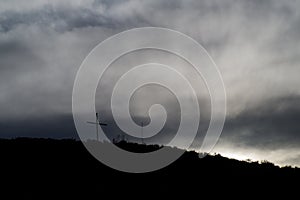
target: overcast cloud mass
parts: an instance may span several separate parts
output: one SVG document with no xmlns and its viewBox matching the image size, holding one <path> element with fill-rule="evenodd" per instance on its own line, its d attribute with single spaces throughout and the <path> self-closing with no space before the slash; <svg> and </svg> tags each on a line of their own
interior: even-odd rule
<svg viewBox="0 0 300 200">
<path fill-rule="evenodd" d="M 77 138 L 71 112 L 72 89 L 77 70 L 85 57 L 97 44 L 112 35 L 131 28 L 149 26 L 157 26 L 177 30 L 190 36 L 204 46 L 218 66 L 223 77 L 227 95 L 227 117 L 223 133 L 214 151 L 224 155 L 242 159 L 249 158 L 256 160 L 266 159 L 281 165 L 300 165 L 300 78 L 300 1 L 262 0 L 246 0 L 242 1 L 230 0 L 219 1 L 211 0 L 164 1 L 160 0 L 143 1 L 133 0 L 129 1 L 73 0 L 54 0 L 50 1 L 34 0 L 29 2 L 13 0 L 8 1 L 0 0 L 0 137 L 10 138 L 23 136 L 64 138 L 68 137 Z M 163 101 L 170 97 L 158 99 L 173 111 L 178 108 L 171 106 L 177 102 L 170 99 L 169 104 Z M 165 129 L 171 131 L 176 119 Z M 105 108 L 97 108 L 105 113 Z M 108 116 L 106 121 L 112 123 Z M 133 112 L 139 109 L 132 107 Z"/>
</svg>

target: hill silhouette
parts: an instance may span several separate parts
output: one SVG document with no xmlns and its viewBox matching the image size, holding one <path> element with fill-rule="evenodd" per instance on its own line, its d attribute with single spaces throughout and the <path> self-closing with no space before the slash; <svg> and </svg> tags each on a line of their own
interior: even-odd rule
<svg viewBox="0 0 300 200">
<path fill-rule="evenodd" d="M 285 167 L 281 168 L 271 163 L 267 162 L 260 163 L 240 161 L 223 157 L 219 155 L 208 155 L 200 160 L 198 153 L 191 151 L 187 151 L 176 161 L 170 165 L 160 170 L 149 173 L 139 174 L 135 174 L 120 172 L 103 165 L 92 156 L 88 152 L 80 141 L 65 139 L 67 140 L 16 138 L 11 140 L 0 139 L 1 177 L 1 195 L 19 196 L 32 198 L 37 195 L 43 199 L 47 197 L 60 197 L 64 195 L 69 198 L 72 197 L 102 197 L 107 195 L 115 197 L 129 195 L 150 195 L 163 194 L 172 195 L 183 192 L 189 194 L 200 196 L 204 194 L 230 194 L 244 191 L 245 194 L 262 192 L 266 192 L 270 195 L 279 192 L 284 192 L 289 195 L 297 191 L 297 183 L 300 179 L 300 168 Z M 124 142 L 126 141 L 116 143 L 119 147 L 132 152 L 146 152 L 153 151 L 161 147 L 157 145 L 146 145 Z M 175 148 L 168 147 L 171 152 Z"/>
</svg>

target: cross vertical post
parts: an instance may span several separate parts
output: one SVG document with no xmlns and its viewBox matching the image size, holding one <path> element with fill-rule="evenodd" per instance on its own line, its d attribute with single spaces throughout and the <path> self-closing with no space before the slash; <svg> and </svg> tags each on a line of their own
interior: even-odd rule
<svg viewBox="0 0 300 200">
<path fill-rule="evenodd" d="M 96 113 L 96 140 L 99 141 L 98 130 L 99 118 L 98 113 Z"/>
<path fill-rule="evenodd" d="M 141 123 L 141 136 L 142 144 L 144 144 L 143 133 L 143 127 L 144 125 L 142 121 Z"/>
<path fill-rule="evenodd" d="M 99 124 L 101 126 L 107 126 L 107 124 L 105 123 L 100 122 L 99 115 L 100 114 L 96 113 L 96 121 L 94 122 L 87 121 L 87 123 L 96 125 L 96 140 L 99 141 L 99 137 L 98 128 Z"/>
</svg>

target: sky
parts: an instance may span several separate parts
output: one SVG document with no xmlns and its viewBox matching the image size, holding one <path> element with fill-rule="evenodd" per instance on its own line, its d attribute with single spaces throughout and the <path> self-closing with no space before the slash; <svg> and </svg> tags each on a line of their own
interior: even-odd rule
<svg viewBox="0 0 300 200">
<path fill-rule="evenodd" d="M 227 96 L 227 113 L 225 125 L 220 139 L 213 151 L 223 155 L 239 159 L 268 160 L 280 165 L 292 165 L 300 166 L 300 78 L 300 2 L 291 0 L 284 1 L 278 0 L 225 0 L 221 1 L 209 0 L 166 1 L 162 0 L 141 1 L 135 0 L 128 1 L 114 0 L 33 0 L 29 2 L 13 0 L 8 1 L 0 0 L 0 138 L 25 137 L 77 138 L 72 116 L 72 90 L 77 71 L 85 57 L 98 43 L 115 34 L 132 28 L 153 26 L 177 30 L 193 38 L 204 47 L 217 65 L 223 78 Z M 153 87 L 137 94 L 133 99 L 132 113 L 143 113 L 150 104 L 158 101 L 166 106 L 166 110 L 173 113 L 164 131 L 171 133 L 176 126 L 178 111 L 175 101 L 168 92 L 161 92 L 162 88 Z M 97 109 L 105 113 L 109 113 L 102 105 L 103 101 L 98 91 L 99 104 Z M 202 109 L 209 114 L 208 103 L 203 97 Z M 151 98 L 150 93 L 163 94 L 158 98 Z M 119 73 L 113 70 L 107 73 L 112 77 Z M 204 118 L 204 124 L 201 129 L 205 130 L 208 117 Z M 118 132 L 117 127 L 112 126 L 108 131 Z M 106 121 L 113 124 L 108 114 Z M 148 58 L 141 53 L 140 58 Z M 144 106 L 140 103 L 145 97 Z M 156 53 L 150 51 L 150 56 Z M 192 148 L 197 149 L 197 144 Z"/>
</svg>

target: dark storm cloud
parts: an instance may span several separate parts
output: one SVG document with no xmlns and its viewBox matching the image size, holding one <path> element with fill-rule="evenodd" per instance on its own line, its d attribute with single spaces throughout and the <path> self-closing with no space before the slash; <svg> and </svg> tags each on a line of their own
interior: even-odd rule
<svg viewBox="0 0 300 200">
<path fill-rule="evenodd" d="M 43 117 L 26 119 L 13 121 L 9 120 L 2 120 L 0 123 L 1 138 L 27 137 L 49 138 L 55 138 L 59 139 L 66 138 L 71 138 L 78 139 L 78 135 L 76 134 L 76 130 L 74 126 L 73 119 L 71 115 L 56 115 L 52 117 L 51 116 Z"/>
<path fill-rule="evenodd" d="M 222 138 L 240 145 L 244 145 L 264 149 L 274 149 L 280 147 L 299 147 L 300 141 L 300 128 L 299 124 L 300 120 L 300 96 L 291 96 L 289 97 L 285 97 L 270 100 L 263 105 L 261 105 L 255 109 L 245 110 L 233 118 L 228 116 Z"/>
<path fill-rule="evenodd" d="M 119 25 L 111 22 L 110 19 L 97 13 L 93 12 L 93 10 L 77 8 L 70 8 L 66 7 L 64 8 L 49 6 L 45 6 L 40 9 L 32 11 L 28 11 L 23 13 L 12 11 L 8 11 L 1 13 L 0 22 L 2 31 L 7 32 L 13 29 L 19 25 L 26 25 L 35 24 L 41 26 L 52 26 L 55 30 L 60 31 L 69 31 L 75 28 L 81 28 L 91 26 L 115 26 Z"/>
<path fill-rule="evenodd" d="M 122 29 L 135 25 L 135 26 L 143 24 L 143 19 L 138 16 L 134 18 L 126 20 L 126 18 L 115 18 L 105 11 L 101 12 L 96 9 L 89 7 L 84 8 L 76 6 L 68 5 L 57 6 L 57 5 L 46 4 L 37 9 L 30 10 L 22 12 L 18 11 L 5 11 L 0 14 L 0 31 L 4 32 L 8 32 L 20 25 L 32 25 L 50 27 L 59 32 L 72 31 L 73 29 L 91 27 L 104 27 L 114 29 Z M 97 3 L 92 3 L 97 7 L 103 4 Z M 110 5 L 107 9 L 109 9 L 114 5 Z M 106 2 L 106 7 L 110 3 Z"/>
</svg>

